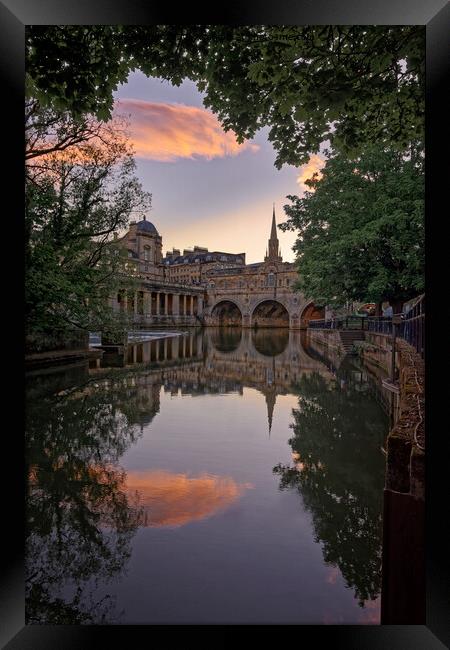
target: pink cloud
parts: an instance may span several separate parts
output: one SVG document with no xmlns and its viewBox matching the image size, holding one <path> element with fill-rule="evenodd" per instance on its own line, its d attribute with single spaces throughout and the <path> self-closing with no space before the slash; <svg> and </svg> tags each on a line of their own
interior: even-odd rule
<svg viewBox="0 0 450 650">
<path fill-rule="evenodd" d="M 241 496 L 245 489 L 249 489 L 253 487 L 250 483 L 238 484 L 230 477 L 225 477 L 203 474 L 195 477 L 191 477 L 184 474 L 176 474 L 161 470 L 144 472 L 129 472 L 126 479 L 127 491 L 130 495 L 138 494 L 140 503 L 144 509 L 144 526 L 155 527 L 171 526 L 176 527 L 211 516 L 228 507 Z"/>
<path fill-rule="evenodd" d="M 116 101 L 116 111 L 131 115 L 131 139 L 138 157 L 164 162 L 172 162 L 181 158 L 193 159 L 200 156 L 209 160 L 216 157 L 235 156 L 245 150 L 258 151 L 258 145 L 246 142 L 241 145 L 236 142 L 236 136 L 232 131 L 224 132 L 216 117 L 206 109 L 180 104 L 158 103 L 134 99 L 122 99 Z"/>
<path fill-rule="evenodd" d="M 310 156 L 308 163 L 300 167 L 300 173 L 297 179 L 297 183 L 299 184 L 303 191 L 311 191 L 311 188 L 306 185 L 305 182 L 313 177 L 314 173 L 318 174 L 319 180 L 322 176 L 321 170 L 325 163 L 324 159 L 316 154 Z"/>
</svg>

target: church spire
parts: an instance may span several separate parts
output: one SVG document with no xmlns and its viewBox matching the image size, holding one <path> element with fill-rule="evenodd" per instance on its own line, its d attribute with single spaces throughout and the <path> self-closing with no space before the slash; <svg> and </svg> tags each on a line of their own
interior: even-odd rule
<svg viewBox="0 0 450 650">
<path fill-rule="evenodd" d="M 277 239 L 276 221 L 275 218 L 275 203 L 273 203 L 273 215 L 272 222 L 270 239 Z"/>
<path fill-rule="evenodd" d="M 269 389 L 265 395 L 265 399 L 267 407 L 267 411 L 269 428 L 269 438 L 271 432 L 273 417 L 274 408 L 276 400 L 276 394 L 274 390 Z"/>
<path fill-rule="evenodd" d="M 277 236 L 277 230 L 275 216 L 275 202 L 273 205 L 273 213 L 272 220 L 270 237 L 268 241 L 268 254 L 266 254 L 265 261 L 276 261 L 281 262 L 282 260 L 279 249 L 279 242 Z"/>
</svg>

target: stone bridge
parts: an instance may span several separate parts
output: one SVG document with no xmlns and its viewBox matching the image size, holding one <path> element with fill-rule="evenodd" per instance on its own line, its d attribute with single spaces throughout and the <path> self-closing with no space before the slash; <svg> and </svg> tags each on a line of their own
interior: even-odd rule
<svg viewBox="0 0 450 650">
<path fill-rule="evenodd" d="M 212 326 L 240 326 L 244 328 L 261 327 L 285 327 L 291 329 L 305 329 L 310 318 L 322 318 L 323 312 L 315 307 L 313 302 L 306 300 L 302 294 L 286 289 L 274 287 L 270 289 L 266 288 L 251 293 L 247 291 L 240 292 L 236 289 L 208 290 L 206 303 L 203 312 L 203 320 L 205 325 Z"/>
</svg>

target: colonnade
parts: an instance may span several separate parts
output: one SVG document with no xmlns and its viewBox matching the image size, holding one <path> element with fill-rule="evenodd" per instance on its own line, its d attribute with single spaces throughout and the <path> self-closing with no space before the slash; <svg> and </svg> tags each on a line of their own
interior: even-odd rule
<svg viewBox="0 0 450 650">
<path fill-rule="evenodd" d="M 131 343 L 127 344 L 126 359 L 127 364 L 170 361 L 181 359 L 193 359 L 201 357 L 202 353 L 202 338 L 194 335 L 186 336 L 172 337 L 136 343 Z"/>
<path fill-rule="evenodd" d="M 116 306 L 120 311 L 125 311 L 136 316 L 142 316 L 148 318 L 156 316 L 192 316 L 201 315 L 203 311 L 203 296 L 198 294 L 180 293 L 173 291 L 153 291 L 140 290 L 136 291 L 123 291 L 118 293 Z"/>
</svg>

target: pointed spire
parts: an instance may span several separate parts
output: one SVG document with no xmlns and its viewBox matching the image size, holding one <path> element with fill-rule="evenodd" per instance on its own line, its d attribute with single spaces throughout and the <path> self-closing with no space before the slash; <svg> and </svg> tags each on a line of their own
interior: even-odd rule
<svg viewBox="0 0 450 650">
<path fill-rule="evenodd" d="M 269 389 L 265 396 L 265 402 L 266 400 L 268 418 L 269 430 L 269 438 L 270 436 L 273 418 L 273 413 L 276 400 L 276 396 L 275 392 Z"/>
<path fill-rule="evenodd" d="M 282 261 L 281 255 L 279 251 L 279 243 L 277 235 L 277 229 L 275 215 L 275 203 L 273 203 L 273 214 L 271 228 L 271 232 L 270 237 L 268 241 L 268 251 L 266 252 L 266 256 L 265 261 Z"/>
<path fill-rule="evenodd" d="M 275 217 L 275 203 L 273 203 L 273 215 L 272 222 L 270 239 L 276 240 L 277 238 L 277 233 Z"/>
</svg>

